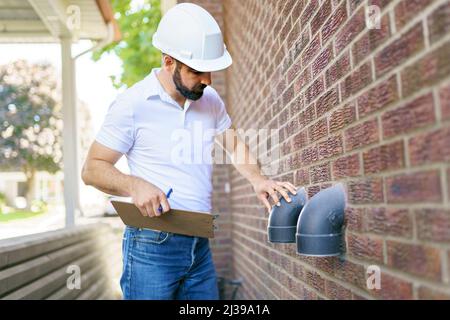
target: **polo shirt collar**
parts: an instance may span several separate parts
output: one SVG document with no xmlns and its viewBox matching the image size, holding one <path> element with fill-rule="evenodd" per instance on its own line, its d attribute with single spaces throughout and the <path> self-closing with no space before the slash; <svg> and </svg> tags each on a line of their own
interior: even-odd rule
<svg viewBox="0 0 450 320">
<path fill-rule="evenodd" d="M 161 100 L 166 101 L 171 103 L 175 103 L 178 107 L 180 107 L 176 101 L 165 91 L 156 75 L 162 69 L 160 68 L 153 68 L 151 72 L 148 76 L 147 86 L 148 90 L 147 95 L 147 99 L 153 96 L 155 96 L 159 95 L 161 99 Z M 186 112 L 189 107 L 192 104 L 193 100 L 187 99 L 186 100 L 183 108 Z"/>
</svg>

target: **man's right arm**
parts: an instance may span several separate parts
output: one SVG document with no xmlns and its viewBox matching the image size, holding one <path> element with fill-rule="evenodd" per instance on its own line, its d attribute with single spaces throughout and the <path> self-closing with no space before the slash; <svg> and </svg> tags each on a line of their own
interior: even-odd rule
<svg viewBox="0 0 450 320">
<path fill-rule="evenodd" d="M 127 197 L 132 197 L 134 203 L 144 216 L 160 216 L 158 209 L 160 204 L 164 212 L 168 212 L 170 208 L 165 194 L 158 188 L 152 184 L 140 178 L 124 174 L 117 169 L 115 165 L 122 155 L 121 153 L 106 147 L 95 141 L 90 148 L 82 170 L 82 180 L 86 185 L 90 185 L 106 193 L 113 195 Z"/>
</svg>

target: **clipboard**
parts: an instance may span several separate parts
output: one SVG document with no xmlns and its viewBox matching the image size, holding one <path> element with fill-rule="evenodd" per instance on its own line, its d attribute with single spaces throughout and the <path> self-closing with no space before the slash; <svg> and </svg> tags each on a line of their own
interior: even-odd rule
<svg viewBox="0 0 450 320">
<path fill-rule="evenodd" d="M 133 203 L 114 200 L 111 200 L 111 203 L 117 212 L 124 224 L 133 227 L 154 229 L 162 231 L 192 236 L 210 238 L 214 238 L 214 231 L 216 228 L 213 222 L 218 216 L 205 212 L 190 211 L 175 209 L 171 209 L 167 212 L 162 214 L 158 217 L 153 217 L 143 216 L 137 207 Z"/>
</svg>

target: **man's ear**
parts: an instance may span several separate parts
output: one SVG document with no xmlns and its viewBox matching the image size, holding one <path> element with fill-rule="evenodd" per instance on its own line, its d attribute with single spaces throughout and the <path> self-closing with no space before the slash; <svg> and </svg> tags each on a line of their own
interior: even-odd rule
<svg viewBox="0 0 450 320">
<path fill-rule="evenodd" d="M 175 66 L 175 60 L 170 56 L 164 53 L 162 58 L 164 63 L 163 66 L 166 70 L 171 71 Z"/>
</svg>

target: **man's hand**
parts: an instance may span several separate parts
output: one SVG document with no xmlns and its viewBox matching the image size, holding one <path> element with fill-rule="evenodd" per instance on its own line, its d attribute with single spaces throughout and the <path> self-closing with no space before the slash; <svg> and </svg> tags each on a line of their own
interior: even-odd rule
<svg viewBox="0 0 450 320">
<path fill-rule="evenodd" d="M 136 177 L 132 177 L 130 189 L 130 193 L 134 203 L 138 208 L 143 216 L 150 216 L 148 217 L 160 216 L 161 214 L 158 209 L 161 204 L 162 212 L 168 212 L 170 208 L 168 201 L 164 192 L 154 185 L 140 178 Z"/>
<path fill-rule="evenodd" d="M 290 192 L 295 195 L 296 193 L 296 187 L 292 183 L 288 182 L 281 182 L 268 179 L 260 179 L 253 183 L 253 186 L 258 198 L 260 199 L 267 208 L 270 213 L 271 207 L 269 200 L 268 200 L 270 196 L 273 200 L 274 204 L 280 206 L 280 199 L 278 196 L 277 191 L 287 202 L 291 202 L 291 198 L 289 197 L 288 192 Z"/>
</svg>

